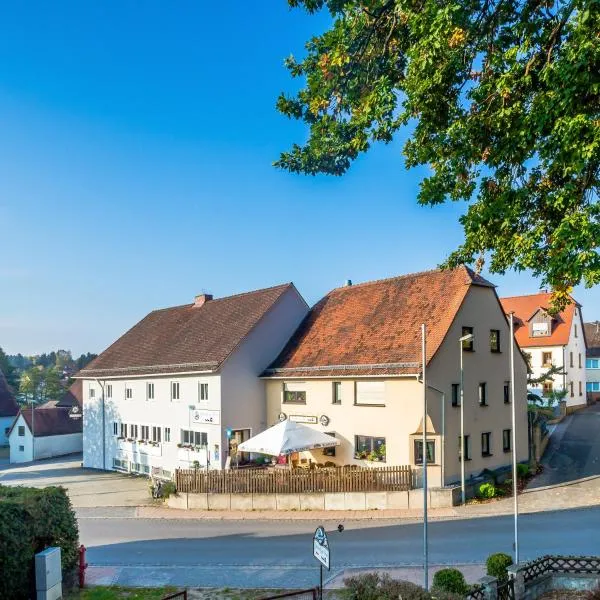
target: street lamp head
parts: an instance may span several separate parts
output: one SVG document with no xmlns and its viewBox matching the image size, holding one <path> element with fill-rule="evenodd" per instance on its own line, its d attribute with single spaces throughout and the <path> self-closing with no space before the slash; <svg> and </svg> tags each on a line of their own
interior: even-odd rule
<svg viewBox="0 0 600 600">
<path fill-rule="evenodd" d="M 459 342 L 469 341 L 474 338 L 473 334 L 468 334 L 459 338 Z"/>
</svg>

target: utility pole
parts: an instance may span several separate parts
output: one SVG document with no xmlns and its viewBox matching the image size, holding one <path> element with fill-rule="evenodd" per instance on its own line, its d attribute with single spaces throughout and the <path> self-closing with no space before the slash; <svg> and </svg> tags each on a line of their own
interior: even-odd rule
<svg viewBox="0 0 600 600">
<path fill-rule="evenodd" d="M 427 457 L 427 396 L 426 363 L 426 325 L 422 324 L 421 328 L 422 336 L 422 369 L 423 391 L 423 438 L 422 447 L 423 469 L 423 534 L 424 556 L 424 586 L 425 590 L 429 590 L 428 563 L 428 500 Z"/>
</svg>

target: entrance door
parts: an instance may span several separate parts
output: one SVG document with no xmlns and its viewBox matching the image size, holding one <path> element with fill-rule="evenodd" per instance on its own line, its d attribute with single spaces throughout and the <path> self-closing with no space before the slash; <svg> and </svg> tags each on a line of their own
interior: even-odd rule
<svg viewBox="0 0 600 600">
<path fill-rule="evenodd" d="M 249 461 L 249 453 L 239 452 L 237 450 L 238 445 L 247 440 L 251 437 L 250 433 L 250 429 L 239 429 L 237 430 L 233 430 L 229 442 L 229 453 L 231 457 L 231 463 L 237 465 Z"/>
</svg>

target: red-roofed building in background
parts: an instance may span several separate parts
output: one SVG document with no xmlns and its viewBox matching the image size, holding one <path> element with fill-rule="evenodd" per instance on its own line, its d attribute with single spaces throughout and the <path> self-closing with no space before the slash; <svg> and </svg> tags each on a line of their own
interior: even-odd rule
<svg viewBox="0 0 600 600">
<path fill-rule="evenodd" d="M 481 471 L 511 464 L 510 336 L 507 322 L 493 285 L 464 266 L 453 270 L 437 270 L 337 288 L 328 293 L 313 308 L 274 363 L 262 374 L 266 384 L 268 426 L 289 418 L 339 438 L 340 446 L 301 452 L 294 460 L 361 466 L 414 465 L 416 469 L 423 463 L 422 431 L 426 425 L 430 485 L 437 486 L 460 480 L 460 356 L 464 359 L 465 464 L 467 477 L 478 475 Z M 515 343 L 516 357 L 515 397 L 517 419 L 517 460 L 528 460 L 526 385 L 526 364 Z M 427 326 L 428 420 L 423 425 L 423 386 L 421 380 L 421 323 Z M 459 338 L 470 333 L 474 338 L 461 344 Z"/>
<path fill-rule="evenodd" d="M 2 371 L 0 371 L 0 446 L 8 446 L 8 433 L 19 411 L 18 405 L 15 400 L 14 395 Z"/>
<path fill-rule="evenodd" d="M 548 311 L 551 305 L 551 294 L 546 292 L 529 295 L 501 298 L 502 305 L 506 313 L 514 313 L 515 323 L 515 337 L 522 350 L 530 356 L 530 364 L 533 378 L 539 378 L 553 366 L 561 368 L 563 374 L 555 374 L 539 385 L 532 387 L 531 391 L 543 397 L 547 397 L 554 391 L 566 390 L 567 411 L 571 412 L 586 405 L 586 372 L 585 368 L 586 350 L 586 341 L 580 304 L 574 300 L 560 313 L 551 316 Z"/>
<path fill-rule="evenodd" d="M 597 321 L 589 323 L 585 323 L 584 328 L 586 336 L 587 347 L 586 358 L 586 386 L 588 397 L 591 401 L 596 401 L 600 400 L 600 321 Z"/>
</svg>

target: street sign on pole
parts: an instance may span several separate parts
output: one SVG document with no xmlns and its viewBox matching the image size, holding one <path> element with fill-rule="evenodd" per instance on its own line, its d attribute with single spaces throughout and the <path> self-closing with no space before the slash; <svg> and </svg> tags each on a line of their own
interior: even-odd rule
<svg viewBox="0 0 600 600">
<path fill-rule="evenodd" d="M 313 555 L 324 567 L 330 570 L 330 552 L 326 533 L 323 527 L 319 526 L 315 532 L 313 540 Z"/>
<path fill-rule="evenodd" d="M 78 406 L 74 406 L 69 409 L 68 416 L 72 419 L 81 419 L 83 415 L 79 407 Z"/>
</svg>

